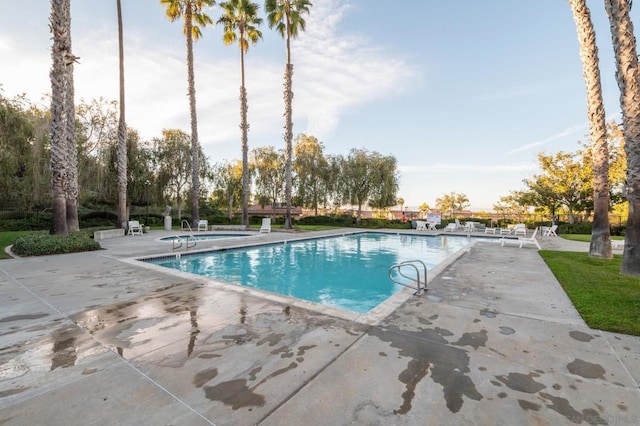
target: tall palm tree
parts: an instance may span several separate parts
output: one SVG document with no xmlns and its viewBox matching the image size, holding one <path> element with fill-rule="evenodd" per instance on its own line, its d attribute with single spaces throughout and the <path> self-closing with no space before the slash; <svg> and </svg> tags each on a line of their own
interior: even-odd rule
<svg viewBox="0 0 640 426">
<path fill-rule="evenodd" d="M 627 161 L 627 168 L 625 193 L 629 203 L 629 210 L 625 235 L 625 245 L 621 270 L 622 274 L 640 276 L 640 85 L 640 72 L 638 64 L 637 49 L 632 22 L 630 16 L 631 0 L 605 0 L 605 8 L 609 18 L 616 63 L 616 79 L 621 92 L 620 101 L 623 119 L 623 131 Z"/>
<path fill-rule="evenodd" d="M 192 185 L 191 190 L 192 223 L 197 224 L 199 220 L 200 167 L 199 154 L 199 146 L 197 125 L 196 102 L 194 69 L 193 50 L 193 41 L 198 39 L 202 36 L 201 27 L 213 24 L 212 18 L 204 12 L 205 7 L 215 5 L 215 0 L 160 0 L 161 4 L 166 6 L 166 16 L 173 22 L 182 17 L 184 22 L 184 26 L 183 31 L 186 38 L 188 75 L 188 93 L 190 110 L 191 128 Z"/>
<path fill-rule="evenodd" d="M 78 170 L 75 108 L 74 95 L 75 97 L 74 82 L 74 63 L 79 59 L 71 53 L 72 45 L 70 27 L 66 34 L 67 54 L 65 55 L 66 67 L 64 102 L 65 113 L 67 130 L 65 135 L 66 141 L 65 148 L 68 167 L 65 181 L 66 213 L 67 228 L 69 232 L 75 232 L 79 231 L 78 207 Z M 64 21 L 71 22 L 70 7 L 65 9 L 66 16 Z"/>
<path fill-rule="evenodd" d="M 127 194 L 127 157 L 126 134 L 125 107 L 125 92 L 124 69 L 123 25 L 122 18 L 121 0 L 116 0 L 117 4 L 118 37 L 119 45 L 119 112 L 118 133 L 117 156 L 118 194 L 118 219 L 117 228 L 124 228 L 128 220 L 126 207 L 127 203 L 126 192 Z"/>
<path fill-rule="evenodd" d="M 242 161 L 243 165 L 242 182 L 243 191 L 242 198 L 242 225 L 248 226 L 249 167 L 248 160 L 248 133 L 249 125 L 247 121 L 247 113 L 248 109 L 245 85 L 245 76 L 244 57 L 249 48 L 249 43 L 256 44 L 262 38 L 262 34 L 258 27 L 262 24 L 262 19 L 258 17 L 259 5 L 248 0 L 231 0 L 219 4 L 225 14 L 219 18 L 218 23 L 223 24 L 224 28 L 223 42 L 227 45 L 233 44 L 237 39 L 240 50 L 241 65 L 240 110 L 241 117 Z"/>
<path fill-rule="evenodd" d="M 593 183 L 594 207 L 594 215 L 589 255 L 593 257 L 612 258 L 613 256 L 610 238 L 610 231 L 608 215 L 609 203 L 609 158 L 605 114 L 600 76 L 598 52 L 595 32 L 591 18 L 590 11 L 586 4 L 586 0 L 569 0 L 576 26 L 580 47 L 580 54 L 587 94 L 587 108 L 592 149 L 592 161 L 594 173 Z"/>
<path fill-rule="evenodd" d="M 50 73 L 50 78 L 52 87 L 51 108 L 51 159 L 53 211 L 53 220 L 51 232 L 58 235 L 64 235 L 68 234 L 67 218 L 66 183 L 69 165 L 67 142 L 68 122 L 67 118 L 68 112 L 67 105 L 68 64 L 69 60 L 72 56 L 70 46 L 70 0 L 51 0 L 50 28 L 53 35 L 52 55 L 52 67 Z"/>
<path fill-rule="evenodd" d="M 265 0 L 265 10 L 268 15 L 268 23 L 270 28 L 275 27 L 286 40 L 286 46 L 287 60 L 285 68 L 284 83 L 285 117 L 285 186 L 286 209 L 285 229 L 291 229 L 292 170 L 292 142 L 293 134 L 292 111 L 292 102 L 293 96 L 292 85 L 293 65 L 291 62 L 291 57 L 290 40 L 298 36 L 300 30 L 304 31 L 306 27 L 306 23 L 302 15 L 308 13 L 312 3 L 308 0 Z"/>
</svg>

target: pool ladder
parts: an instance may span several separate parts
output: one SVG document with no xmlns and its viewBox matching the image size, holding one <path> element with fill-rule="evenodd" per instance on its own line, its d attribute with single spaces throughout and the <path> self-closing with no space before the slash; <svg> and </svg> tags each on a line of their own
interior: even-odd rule
<svg viewBox="0 0 640 426">
<path fill-rule="evenodd" d="M 185 250 L 186 250 L 197 245 L 197 239 L 193 236 L 191 227 L 187 220 L 182 220 L 181 225 L 181 230 L 189 229 L 189 235 L 185 236 L 187 238 L 175 235 L 173 241 L 172 240 L 173 250 L 178 249 L 182 247 L 184 240 L 185 246 Z"/>
<path fill-rule="evenodd" d="M 391 280 L 395 283 L 416 290 L 415 295 L 419 295 L 427 291 L 427 266 L 422 260 L 414 260 L 404 261 L 390 266 L 388 273 Z M 411 282 L 407 284 L 406 279 Z M 415 271 L 415 275 L 411 274 Z"/>
</svg>

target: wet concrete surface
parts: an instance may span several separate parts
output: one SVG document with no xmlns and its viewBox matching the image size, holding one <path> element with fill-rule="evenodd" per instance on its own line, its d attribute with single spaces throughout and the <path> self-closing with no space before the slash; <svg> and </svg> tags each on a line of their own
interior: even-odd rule
<svg viewBox="0 0 640 426">
<path fill-rule="evenodd" d="M 306 309 L 306 305 L 213 285 L 202 279 L 161 273 L 127 260 L 131 256 L 167 253 L 167 245 L 150 235 L 105 240 L 100 252 L 0 261 L 0 424 L 98 424 L 253 425 L 430 424 L 475 425 L 640 424 L 640 338 L 588 329 L 535 249 L 511 247 L 480 241 L 431 281 L 428 295 L 410 298 L 378 323 L 360 322 Z M 587 245 L 564 244 L 560 239 L 543 238 L 543 248 L 587 250 Z M 301 236 L 275 232 L 250 239 L 267 243 Z M 209 244 L 216 247 L 240 245 L 236 239 Z"/>
</svg>

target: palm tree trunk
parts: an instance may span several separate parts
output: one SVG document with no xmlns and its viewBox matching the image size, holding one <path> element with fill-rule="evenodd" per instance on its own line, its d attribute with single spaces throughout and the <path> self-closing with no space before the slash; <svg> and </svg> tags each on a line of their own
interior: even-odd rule
<svg viewBox="0 0 640 426">
<path fill-rule="evenodd" d="M 285 113 L 285 188 L 286 208 L 285 229 L 291 229 L 292 225 L 291 211 L 292 203 L 292 138 L 293 140 L 292 105 L 293 95 L 292 86 L 293 64 L 288 63 L 285 70 L 284 85 Z"/>
<path fill-rule="evenodd" d="M 51 6 L 50 27 L 53 34 L 52 59 L 52 68 L 50 72 L 50 78 L 52 87 L 51 108 L 51 161 L 52 183 L 52 199 L 53 219 L 51 233 L 58 235 L 66 235 L 68 232 L 66 216 L 66 200 L 65 181 L 68 167 L 66 153 L 66 140 L 67 125 L 65 105 L 66 65 L 65 55 L 66 51 L 66 34 L 69 29 L 69 21 L 65 21 L 70 5 L 70 0 L 51 0 Z"/>
<path fill-rule="evenodd" d="M 606 120 L 602 94 L 598 53 L 594 28 L 591 19 L 590 12 L 586 4 L 586 0 L 569 0 L 571 6 L 580 44 L 580 51 L 587 94 L 587 103 L 592 151 L 592 158 L 594 173 L 594 214 L 589 256 L 604 258 L 613 258 L 610 237 L 610 231 L 608 215 L 609 201 L 609 158 L 606 129 Z"/>
<path fill-rule="evenodd" d="M 630 17 L 630 9 L 631 5 L 629 0 L 605 0 L 605 8 L 609 18 L 616 61 L 616 78 L 621 92 L 620 101 L 623 118 L 623 131 L 627 161 L 627 168 L 625 193 L 629 203 L 629 210 L 625 235 L 625 245 L 621 270 L 622 274 L 640 276 L 640 88 L 639 84 L 640 72 L 638 65 L 637 49 L 634 35 L 633 24 Z"/>
<path fill-rule="evenodd" d="M 197 224 L 199 220 L 199 197 L 200 185 L 199 178 L 200 172 L 199 147 L 197 125 L 196 100 L 195 87 L 193 49 L 192 23 L 193 15 L 193 7 L 191 1 L 188 1 L 185 16 L 185 27 L 187 47 L 188 77 L 188 90 L 191 120 L 191 134 L 192 180 L 191 197 L 192 219 L 192 223 Z"/>
<path fill-rule="evenodd" d="M 125 108 L 125 87 L 124 64 L 123 28 L 121 4 L 121 0 L 117 0 L 118 40 L 119 38 L 119 111 L 117 157 L 118 189 L 118 222 L 115 227 L 121 228 L 125 228 L 127 221 L 127 199 L 126 195 L 127 191 L 127 158 Z"/>
<path fill-rule="evenodd" d="M 248 107 L 247 96 L 245 86 L 244 57 L 244 52 L 241 46 L 240 48 L 241 54 L 241 76 L 240 99 L 240 106 L 241 122 L 240 126 L 241 130 L 242 158 L 242 165 L 243 169 L 242 176 L 242 185 L 243 189 L 242 198 L 242 226 L 249 226 L 248 213 L 249 181 L 248 148 L 248 131 L 249 127 L 248 120 Z"/>
<path fill-rule="evenodd" d="M 74 75 L 74 63 L 77 59 L 72 53 L 72 44 L 70 28 L 71 18 L 70 7 L 65 9 L 65 27 L 69 30 L 65 32 L 66 40 L 66 49 L 64 53 L 65 65 L 65 81 L 64 104 L 66 123 L 67 128 L 65 137 L 66 141 L 65 148 L 67 159 L 67 172 L 65 181 L 66 213 L 67 228 L 68 232 L 75 232 L 79 231 L 78 209 L 78 170 L 76 132 L 75 128 Z"/>
</svg>

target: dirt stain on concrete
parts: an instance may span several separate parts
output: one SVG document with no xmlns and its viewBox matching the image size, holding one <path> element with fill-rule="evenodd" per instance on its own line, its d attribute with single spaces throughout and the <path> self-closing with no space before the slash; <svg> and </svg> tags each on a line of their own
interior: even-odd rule
<svg viewBox="0 0 640 426">
<path fill-rule="evenodd" d="M 528 401 L 520 399 L 518 399 L 518 403 L 521 408 L 525 411 L 538 411 L 542 408 L 541 405 Z"/>
<path fill-rule="evenodd" d="M 577 331 L 572 331 L 568 333 L 570 337 L 577 341 L 584 342 L 589 342 L 595 338 L 591 335 L 583 332 Z"/>
<path fill-rule="evenodd" d="M 32 314 L 14 315 L 6 317 L 0 319 L 0 323 L 4 323 L 9 322 L 25 320 L 39 319 L 50 315 L 46 313 L 41 313 L 39 314 Z"/>
<path fill-rule="evenodd" d="M 501 375 L 495 377 L 511 389 L 516 391 L 533 394 L 547 387 L 545 385 L 534 380 L 533 377 L 537 377 L 537 374 L 531 373 L 527 375 L 519 373 L 509 373 L 507 376 Z"/>
<path fill-rule="evenodd" d="M 494 318 L 497 316 L 497 312 L 491 311 L 484 309 L 480 311 L 480 315 L 485 317 L 488 318 Z"/>
<path fill-rule="evenodd" d="M 264 396 L 253 392 L 246 384 L 246 379 L 236 379 L 218 384 L 214 386 L 205 386 L 204 389 L 206 398 L 213 401 L 219 401 L 235 410 L 245 407 L 260 407 L 264 406 L 265 402 Z"/>
<path fill-rule="evenodd" d="M 210 368 L 212 369 L 207 369 L 199 372 L 194 376 L 193 383 L 198 389 L 218 375 L 218 368 Z"/>
<path fill-rule="evenodd" d="M 606 370 L 602 366 L 598 364 L 594 364 L 580 359 L 576 359 L 567 365 L 567 369 L 573 374 L 589 379 L 599 379 L 606 380 L 604 376 Z"/>
<path fill-rule="evenodd" d="M 608 424 L 595 409 L 585 409 L 581 412 L 576 410 L 569 402 L 567 399 L 555 396 L 542 392 L 538 395 L 544 399 L 551 402 L 550 404 L 546 404 L 546 407 L 559 413 L 573 423 L 579 424 L 583 422 L 593 425 L 604 425 Z"/>
<path fill-rule="evenodd" d="M 452 344 L 458 346 L 471 346 L 476 350 L 480 347 L 486 346 L 487 338 L 487 330 L 482 330 L 478 332 L 472 332 L 464 333 L 460 339 Z"/>
<path fill-rule="evenodd" d="M 450 331 L 438 328 L 409 332 L 393 327 L 382 329 L 378 327 L 371 327 L 368 334 L 388 343 L 399 350 L 399 356 L 411 358 L 406 367 L 398 376 L 399 381 L 405 384 L 405 390 L 402 395 L 403 403 L 398 409 L 394 410 L 394 414 L 407 414 L 411 409 L 417 384 L 430 372 L 432 380 L 442 386 L 447 408 L 452 412 L 457 413 L 461 408 L 465 397 L 478 401 L 484 397 L 477 391 L 474 382 L 465 374 L 470 372 L 469 365 L 470 360 L 467 351 L 450 345 L 443 335 L 453 335 Z"/>
<path fill-rule="evenodd" d="M 516 331 L 512 328 L 507 326 L 501 326 L 500 328 L 499 326 L 500 332 L 501 334 L 506 335 L 510 335 L 515 334 Z"/>
</svg>

